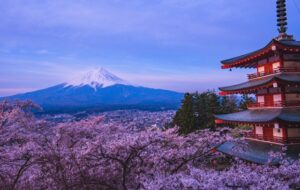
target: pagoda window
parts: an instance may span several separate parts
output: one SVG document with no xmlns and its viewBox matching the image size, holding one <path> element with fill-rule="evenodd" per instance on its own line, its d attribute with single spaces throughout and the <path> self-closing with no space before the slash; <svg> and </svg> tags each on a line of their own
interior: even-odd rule
<svg viewBox="0 0 300 190">
<path fill-rule="evenodd" d="M 283 137 L 283 130 L 279 128 L 273 128 L 273 136 L 276 137 Z"/>
<path fill-rule="evenodd" d="M 257 96 L 257 102 L 260 103 L 264 103 L 265 101 L 265 97 L 263 96 Z"/>
<path fill-rule="evenodd" d="M 273 97 L 274 102 L 281 102 L 282 100 L 282 95 L 280 94 L 274 94 Z"/>
<path fill-rule="evenodd" d="M 258 135 L 263 135 L 263 127 L 259 126 L 256 126 L 255 129 L 255 134 Z"/>
<path fill-rule="evenodd" d="M 263 66 L 259 66 L 261 67 L 258 67 L 257 71 L 258 69 L 258 73 L 264 73 L 265 71 L 265 67 Z"/>
<path fill-rule="evenodd" d="M 273 71 L 279 70 L 278 69 L 280 66 L 280 62 L 276 62 L 272 64 Z"/>
<path fill-rule="evenodd" d="M 274 125 L 273 132 L 273 136 L 276 137 L 281 137 L 282 138 L 284 136 L 283 131 L 283 129 L 281 129 L 278 123 L 275 123 Z"/>
</svg>

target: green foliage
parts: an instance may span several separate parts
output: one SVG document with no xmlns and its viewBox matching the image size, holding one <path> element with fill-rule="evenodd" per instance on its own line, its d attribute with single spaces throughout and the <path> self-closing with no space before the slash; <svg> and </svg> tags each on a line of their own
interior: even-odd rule
<svg viewBox="0 0 300 190">
<path fill-rule="evenodd" d="M 214 114 L 224 114 L 234 112 L 238 110 L 237 101 L 236 97 L 233 96 L 229 97 L 222 97 L 218 95 L 213 91 L 206 91 L 208 92 L 190 94 L 190 93 L 185 94 L 184 100 L 182 102 L 182 106 L 177 112 L 173 120 L 173 124 L 179 126 L 180 130 L 178 131 L 182 134 L 187 134 L 196 130 L 202 129 L 209 128 L 213 127 L 215 125 L 214 121 L 215 119 Z"/>
<path fill-rule="evenodd" d="M 254 98 L 249 96 L 245 94 L 241 96 L 243 97 L 242 98 L 239 105 L 240 109 L 245 110 L 249 109 L 247 107 L 250 103 L 254 103 L 255 102 Z"/>
<path fill-rule="evenodd" d="M 238 126 L 239 130 L 251 130 L 254 128 L 252 126 L 248 125 L 240 125 Z"/>
<path fill-rule="evenodd" d="M 218 113 L 220 109 L 219 98 L 217 94 L 211 91 L 208 91 L 200 94 L 196 93 L 195 96 L 195 103 L 196 121 L 196 126 L 201 129 L 202 128 L 208 128 L 213 126 L 214 124 L 214 113 Z"/>
<path fill-rule="evenodd" d="M 174 121 L 175 124 L 180 126 L 180 131 L 178 131 L 182 134 L 187 134 L 192 131 L 195 127 L 195 123 L 194 106 L 194 98 L 192 94 L 186 93 L 184 97 L 184 99 L 182 103 L 182 107 L 178 110 L 175 116 Z"/>
<path fill-rule="evenodd" d="M 225 114 L 234 112 L 238 111 L 238 105 L 237 107 L 238 101 L 238 100 L 236 96 L 220 96 L 222 97 L 218 97 L 221 99 L 220 104 L 220 110 L 217 110 L 219 111 L 214 113 L 218 114 Z"/>
</svg>

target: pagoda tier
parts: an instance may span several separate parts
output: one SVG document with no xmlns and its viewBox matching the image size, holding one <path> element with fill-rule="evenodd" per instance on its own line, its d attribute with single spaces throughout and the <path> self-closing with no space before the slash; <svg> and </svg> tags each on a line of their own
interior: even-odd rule
<svg viewBox="0 0 300 190">
<path fill-rule="evenodd" d="M 281 40 L 273 39 L 267 46 L 257 51 L 241 56 L 227 60 L 222 61 L 222 69 L 237 67 L 235 68 L 256 68 L 256 73 L 248 75 L 248 81 L 240 84 L 220 88 L 220 95 L 241 94 L 255 94 L 256 98 L 256 102 L 248 105 L 248 110 L 236 113 L 221 115 L 216 115 L 216 124 L 245 125 L 252 126 L 252 131 L 245 138 L 249 140 L 282 145 L 300 144 L 300 42 L 292 40 Z"/>
<path fill-rule="evenodd" d="M 231 59 L 222 62 L 222 68 L 241 67 L 256 67 L 256 73 L 248 75 L 248 81 L 235 85 L 220 88 L 220 95 L 243 94 L 256 94 L 256 102 L 248 106 L 249 109 L 261 108 L 296 107 L 300 107 L 300 52 L 296 49 L 300 47 L 300 42 L 292 40 L 281 40 L 273 39 L 266 47 L 254 52 L 246 55 L 248 56 L 241 56 Z M 262 57 L 257 57 L 256 59 L 244 58 L 255 53 L 263 53 L 265 49 L 271 48 L 272 51 Z"/>
<path fill-rule="evenodd" d="M 294 126 L 300 127 L 300 108 L 289 108 L 283 109 L 279 108 L 275 108 L 273 109 L 258 109 L 248 110 L 240 112 L 228 114 L 220 115 L 216 115 L 217 118 L 225 123 L 249 124 L 254 123 L 261 123 L 259 124 L 268 123 L 272 123 L 276 122 L 287 123 Z"/>
<path fill-rule="evenodd" d="M 235 85 L 224 87 L 219 88 L 221 92 L 220 94 L 222 95 L 237 94 L 248 94 L 257 93 L 262 90 L 265 89 L 273 89 L 274 92 L 277 93 L 280 91 L 279 88 L 284 86 L 291 87 L 300 87 L 300 72 L 299 74 L 293 73 L 289 74 L 283 73 L 278 73 L 277 75 L 273 75 L 262 78 L 258 80 L 252 80 L 242 83 Z M 299 63 L 299 68 L 300 66 L 300 61 Z"/>
<path fill-rule="evenodd" d="M 223 70 L 224 69 L 233 68 L 256 68 L 261 65 L 266 63 L 279 62 L 281 63 L 283 60 L 287 61 L 291 61 L 300 60 L 300 41 L 288 40 L 280 40 L 274 39 L 263 48 L 253 52 L 240 56 L 233 58 L 227 60 L 221 61 Z"/>
<path fill-rule="evenodd" d="M 249 141 L 249 140 L 245 143 L 238 141 L 239 142 L 232 141 L 228 141 L 224 143 L 219 147 L 217 149 L 218 151 L 223 153 L 234 157 L 238 157 L 241 159 L 260 164 L 269 164 L 278 165 L 280 161 L 281 160 L 274 160 L 274 157 L 270 156 L 270 152 L 277 153 L 282 153 L 282 144 L 266 143 L 262 143 L 259 141 Z M 292 158 L 296 158 L 300 153 L 299 146 L 295 144 L 296 145 L 292 145 L 286 146 L 286 151 L 284 151 L 286 156 L 287 157 Z"/>
<path fill-rule="evenodd" d="M 219 125 L 223 124 L 238 125 L 249 125 L 253 126 L 252 131 L 246 135 L 246 139 L 266 142 L 278 144 L 291 144 L 300 143 L 300 108 L 293 108 L 279 109 L 273 108 L 275 109 L 261 109 L 249 110 L 241 112 L 229 114 L 220 115 L 216 115 L 216 123 Z"/>
</svg>

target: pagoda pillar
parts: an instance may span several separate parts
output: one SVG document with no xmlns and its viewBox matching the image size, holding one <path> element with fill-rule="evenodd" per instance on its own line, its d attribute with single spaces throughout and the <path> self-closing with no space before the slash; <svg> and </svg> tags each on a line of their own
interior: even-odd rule
<svg viewBox="0 0 300 190">
<path fill-rule="evenodd" d="M 287 129 L 288 128 L 285 127 L 281 128 L 283 133 L 283 141 L 284 143 L 288 143 L 288 134 L 287 136 L 288 132 L 287 134 Z"/>
<path fill-rule="evenodd" d="M 282 102 L 282 106 L 285 106 L 286 102 L 286 90 L 285 86 L 282 86 L 281 89 Z"/>
<path fill-rule="evenodd" d="M 279 58 L 280 68 L 283 68 L 284 66 L 284 61 L 283 54 L 281 53 L 279 53 Z"/>
</svg>

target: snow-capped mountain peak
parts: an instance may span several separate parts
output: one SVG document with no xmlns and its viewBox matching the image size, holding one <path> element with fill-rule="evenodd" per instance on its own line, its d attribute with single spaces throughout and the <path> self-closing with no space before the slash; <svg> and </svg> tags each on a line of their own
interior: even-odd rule
<svg viewBox="0 0 300 190">
<path fill-rule="evenodd" d="M 100 87 L 104 88 L 110 86 L 112 86 L 118 84 L 130 85 L 129 82 L 126 81 L 122 79 L 111 73 L 103 68 L 99 68 L 101 69 L 97 69 L 89 71 L 86 73 L 70 81 L 65 85 L 66 87 L 71 86 L 77 87 L 82 86 L 86 86 L 86 85 L 90 86 L 95 89 Z"/>
</svg>

